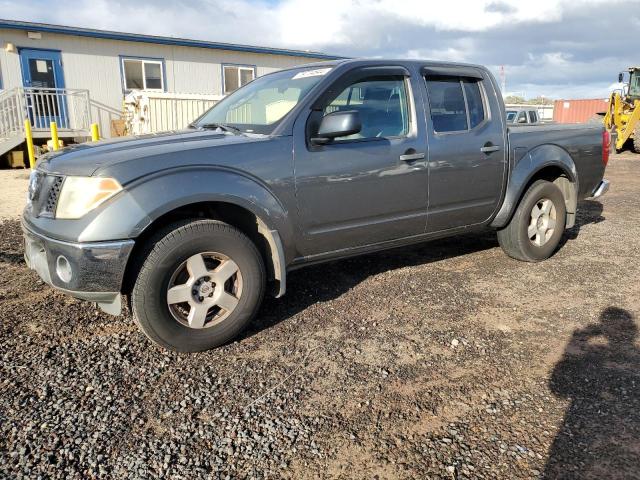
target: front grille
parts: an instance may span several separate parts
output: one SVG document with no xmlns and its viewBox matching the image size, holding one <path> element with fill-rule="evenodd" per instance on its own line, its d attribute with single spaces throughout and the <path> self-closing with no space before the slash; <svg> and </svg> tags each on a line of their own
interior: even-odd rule
<svg viewBox="0 0 640 480">
<path fill-rule="evenodd" d="M 55 176 L 51 182 L 47 199 L 43 207 L 43 213 L 50 215 L 54 215 L 58 199 L 61 189 L 64 177 L 60 176 Z"/>
</svg>

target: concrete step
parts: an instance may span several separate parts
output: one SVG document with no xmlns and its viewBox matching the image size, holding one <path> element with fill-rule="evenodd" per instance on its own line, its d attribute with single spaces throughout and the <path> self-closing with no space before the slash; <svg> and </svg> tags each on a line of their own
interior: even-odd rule
<svg viewBox="0 0 640 480">
<path fill-rule="evenodd" d="M 0 138 L 0 156 L 1 156 L 18 146 L 26 140 L 23 134 L 18 134 L 7 138 Z"/>
</svg>

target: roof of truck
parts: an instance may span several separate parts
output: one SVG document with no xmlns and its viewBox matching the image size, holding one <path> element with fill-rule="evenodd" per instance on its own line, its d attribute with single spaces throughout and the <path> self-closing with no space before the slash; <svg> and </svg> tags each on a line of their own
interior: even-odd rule
<svg viewBox="0 0 640 480">
<path fill-rule="evenodd" d="M 290 67 L 285 70 L 291 70 L 300 68 L 311 67 L 333 66 L 349 64 L 392 66 L 404 66 L 427 67 L 431 66 L 436 67 L 448 67 L 477 68 L 485 71 L 489 71 L 485 66 L 477 64 L 441 61 L 430 59 L 402 59 L 392 58 L 388 59 L 384 58 L 340 58 L 326 61 L 321 61 L 300 65 Z"/>
</svg>

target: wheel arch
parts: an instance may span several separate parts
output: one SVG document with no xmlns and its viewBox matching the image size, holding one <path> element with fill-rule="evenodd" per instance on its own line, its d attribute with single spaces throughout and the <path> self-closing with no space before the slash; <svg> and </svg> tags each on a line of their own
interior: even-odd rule
<svg viewBox="0 0 640 480">
<path fill-rule="evenodd" d="M 286 261 L 281 238 L 277 230 L 270 228 L 265 221 L 254 212 L 236 203 L 225 201 L 206 201 L 186 204 L 168 211 L 158 217 L 143 230 L 137 238 L 125 271 L 122 293 L 128 294 L 132 289 L 140 264 L 136 261 L 148 245 L 149 239 L 158 231 L 180 220 L 191 219 L 209 219 L 222 221 L 237 228 L 250 238 L 262 256 L 266 266 L 268 279 L 275 283 L 273 291 L 274 296 L 281 297 L 286 292 Z"/>
<path fill-rule="evenodd" d="M 132 227 L 130 237 L 135 239 L 135 245 L 126 268 L 122 289 L 125 294 L 130 292 L 136 275 L 137 263 L 135 259 L 142 253 L 150 237 L 159 230 L 177 221 L 187 219 L 214 219 L 223 221 L 239 229 L 252 240 L 260 252 L 267 268 L 268 278 L 275 282 L 274 294 L 277 298 L 285 294 L 286 286 L 286 266 L 291 255 L 292 227 L 286 210 L 271 191 L 253 179 L 230 172 L 218 171 L 213 175 L 199 171 L 196 176 L 191 172 L 182 172 L 147 181 L 131 189 L 130 195 L 137 199 L 137 204 L 147 206 L 147 216 Z"/>
<path fill-rule="evenodd" d="M 492 221 L 491 226 L 497 228 L 502 228 L 508 224 L 526 191 L 535 181 L 543 179 L 555 183 L 560 189 L 564 197 L 567 215 L 566 228 L 571 228 L 575 223 L 575 217 L 577 208 L 578 190 L 578 178 L 575 163 L 566 150 L 556 145 L 540 145 L 519 158 L 511 171 L 504 200 L 500 209 Z"/>
</svg>

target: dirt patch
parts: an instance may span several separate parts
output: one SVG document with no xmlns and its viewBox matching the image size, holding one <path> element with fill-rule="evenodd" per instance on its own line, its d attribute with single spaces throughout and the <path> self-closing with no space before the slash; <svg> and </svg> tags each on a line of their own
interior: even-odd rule
<svg viewBox="0 0 640 480">
<path fill-rule="evenodd" d="M 1 476 L 244 478 L 635 478 L 640 442 L 640 345 L 638 341 L 640 265 L 637 240 L 640 234 L 640 159 L 629 154 L 613 156 L 606 173 L 612 188 L 602 200 L 581 202 L 576 226 L 565 234 L 564 245 L 552 258 L 539 264 L 520 263 L 503 255 L 492 232 L 443 240 L 291 272 L 286 297 L 266 300 L 258 318 L 242 338 L 217 350 L 191 355 L 174 354 L 156 348 L 137 331 L 130 316 L 108 317 L 89 305 L 52 291 L 23 266 L 19 221 L 1 222 L 0 253 L 0 468 Z"/>
<path fill-rule="evenodd" d="M 29 174 L 30 170 L 20 169 L 12 169 L 8 170 L 0 170 L 0 221 L 4 219 L 18 218 L 21 214 L 25 206 Z"/>
</svg>

